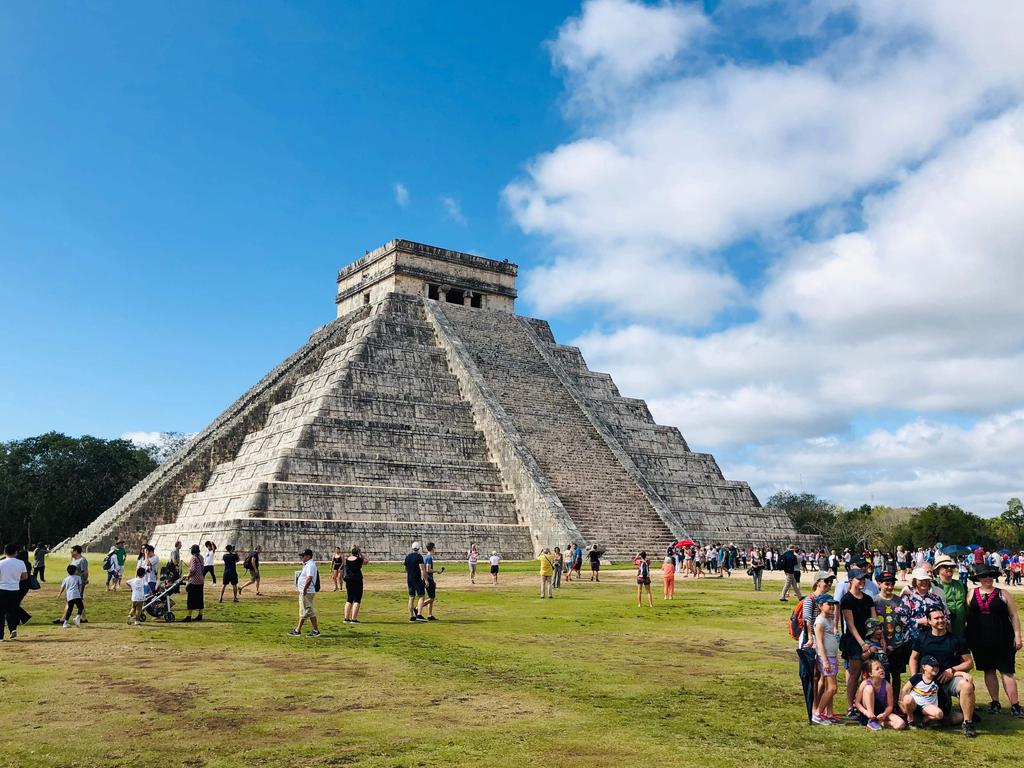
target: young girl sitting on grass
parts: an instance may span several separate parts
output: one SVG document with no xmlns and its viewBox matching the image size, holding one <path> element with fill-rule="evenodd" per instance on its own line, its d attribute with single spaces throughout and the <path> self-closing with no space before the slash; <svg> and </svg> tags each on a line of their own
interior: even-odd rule
<svg viewBox="0 0 1024 768">
<path fill-rule="evenodd" d="M 904 720 L 894 712 L 895 704 L 892 687 L 886 680 L 886 671 L 884 665 L 878 659 L 872 659 L 867 662 L 868 675 L 860 685 L 856 694 L 855 705 L 857 709 L 860 723 L 872 730 L 880 730 L 884 727 L 890 727 L 896 730 L 902 730 L 905 726 Z"/>
</svg>

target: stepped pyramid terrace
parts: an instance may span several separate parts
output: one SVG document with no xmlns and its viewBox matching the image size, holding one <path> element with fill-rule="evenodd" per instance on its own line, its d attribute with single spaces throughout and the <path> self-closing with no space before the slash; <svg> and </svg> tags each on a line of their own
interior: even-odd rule
<svg viewBox="0 0 1024 768">
<path fill-rule="evenodd" d="M 546 321 L 515 315 L 517 265 L 402 240 L 393 240 L 342 269 L 338 275 L 337 318 L 314 332 L 300 349 L 272 370 L 191 441 L 71 540 L 93 548 L 103 548 L 119 537 L 169 550 L 177 538 L 188 544 L 208 540 L 244 548 L 263 545 L 266 559 L 291 559 L 307 545 L 319 554 L 359 544 L 373 559 L 400 559 L 414 540 L 435 541 L 440 558 L 461 558 L 472 542 L 485 554 L 497 549 L 506 558 L 529 558 L 545 546 L 598 543 L 611 558 L 630 557 L 641 548 L 657 554 L 678 538 L 743 545 L 803 543 L 786 516 L 763 508 L 746 483 L 726 480 L 712 455 L 691 451 L 678 429 L 656 424 L 643 400 L 622 396 L 608 374 L 589 370 L 578 348 L 557 344 Z"/>
</svg>

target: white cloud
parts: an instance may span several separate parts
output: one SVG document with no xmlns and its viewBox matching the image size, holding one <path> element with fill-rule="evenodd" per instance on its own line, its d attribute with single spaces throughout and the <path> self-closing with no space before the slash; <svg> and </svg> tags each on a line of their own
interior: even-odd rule
<svg viewBox="0 0 1024 768">
<path fill-rule="evenodd" d="M 669 60 L 654 67 L 663 77 L 622 90 L 619 79 L 583 57 L 566 82 L 587 98 L 603 79 L 618 96 L 610 102 L 589 99 L 579 138 L 536 158 L 504 194 L 521 228 L 550 242 L 550 261 L 524 275 L 524 299 L 540 313 L 597 312 L 604 320 L 577 340 L 593 369 L 611 371 L 624 394 L 648 398 L 659 422 L 679 425 L 695 449 L 712 449 L 737 458 L 729 472 L 754 483 L 762 493 L 796 483 L 846 502 L 924 503 L 946 499 L 996 512 L 1021 482 L 993 444 L 1019 457 L 1024 363 L 1024 215 L 1024 50 L 1014 38 L 1024 19 L 1024 5 L 851 1 L 792 5 L 794 16 L 778 28 L 819 36 L 829 14 L 847 8 L 857 18 L 854 32 L 816 47 L 819 52 L 802 63 L 741 64 L 712 60 L 674 75 Z M 772 244 L 764 274 L 742 280 L 730 270 L 727 248 L 745 237 Z M 693 333 L 728 307 L 743 307 L 748 319 L 711 332 Z M 853 439 L 853 427 L 904 413 L 902 424 Z M 715 16 L 715 33 L 729 34 L 725 19 Z"/>
<path fill-rule="evenodd" d="M 402 182 L 396 182 L 393 187 L 394 195 L 397 206 L 404 208 L 407 207 L 410 201 L 410 196 L 407 188 Z"/>
<path fill-rule="evenodd" d="M 466 226 L 467 222 L 466 218 L 462 211 L 460 203 L 454 198 L 449 196 L 441 196 L 440 201 L 444 209 L 446 219 L 450 220 L 462 226 Z"/>
<path fill-rule="evenodd" d="M 953 501 L 982 514 L 996 514 L 1005 508 L 1006 499 L 1024 494 L 1019 458 L 1024 450 L 1024 409 L 993 415 L 966 427 L 933 420 L 914 420 L 894 430 L 877 429 L 857 440 L 805 440 L 780 448 L 758 449 L 752 462 L 725 466 L 728 471 L 751 482 L 765 497 L 782 488 L 806 488 L 849 506 L 867 503 L 920 506 L 933 502 Z"/>
<path fill-rule="evenodd" d="M 153 431 L 130 431 L 121 434 L 120 439 L 129 441 L 139 447 L 150 447 L 158 445 L 164 441 L 166 433 Z"/>
<path fill-rule="evenodd" d="M 563 25 L 551 47 L 554 61 L 574 78 L 576 87 L 590 99 L 603 100 L 620 88 L 666 68 L 689 42 L 709 29 L 710 24 L 698 7 L 677 2 L 666 2 L 656 5 L 648 5 L 622 0 L 588 0 L 583 6 L 581 16 L 570 19 Z"/>
</svg>

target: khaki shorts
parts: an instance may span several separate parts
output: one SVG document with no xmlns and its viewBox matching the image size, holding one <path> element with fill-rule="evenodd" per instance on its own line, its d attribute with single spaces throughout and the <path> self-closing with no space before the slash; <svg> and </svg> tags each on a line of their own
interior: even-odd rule
<svg viewBox="0 0 1024 768">
<path fill-rule="evenodd" d="M 313 606 L 315 594 L 305 593 L 299 594 L 299 617 L 302 619 L 310 619 L 318 616 Z"/>
</svg>

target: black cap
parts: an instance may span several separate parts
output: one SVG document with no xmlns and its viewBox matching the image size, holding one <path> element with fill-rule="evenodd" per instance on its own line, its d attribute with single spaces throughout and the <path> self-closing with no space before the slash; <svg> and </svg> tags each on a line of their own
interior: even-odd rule
<svg viewBox="0 0 1024 768">
<path fill-rule="evenodd" d="M 307 549 L 303 550 L 301 554 L 301 556 L 308 556 L 312 558 L 313 556 L 313 552 L 311 549 L 307 548 Z"/>
<path fill-rule="evenodd" d="M 935 656 L 930 655 L 928 656 L 924 656 L 921 660 L 921 665 L 926 665 L 934 667 L 939 669 L 939 663 Z"/>
</svg>

